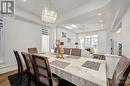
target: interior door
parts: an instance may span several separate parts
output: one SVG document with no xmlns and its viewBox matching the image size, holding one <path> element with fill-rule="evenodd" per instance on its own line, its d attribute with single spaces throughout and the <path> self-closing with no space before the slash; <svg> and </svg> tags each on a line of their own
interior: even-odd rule
<svg viewBox="0 0 130 86">
<path fill-rule="evenodd" d="M 49 52 L 49 35 L 42 35 L 42 52 Z"/>
</svg>

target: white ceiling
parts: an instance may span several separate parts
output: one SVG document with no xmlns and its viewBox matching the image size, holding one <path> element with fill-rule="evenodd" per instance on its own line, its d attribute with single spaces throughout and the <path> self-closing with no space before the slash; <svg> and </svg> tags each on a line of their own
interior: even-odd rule
<svg viewBox="0 0 130 86">
<path fill-rule="evenodd" d="M 84 5 L 90 1 L 91 0 L 50 0 L 51 4 L 52 7 L 50 8 L 56 11 L 58 11 L 58 15 L 61 16 L 59 15 L 63 15 L 73 10 L 74 9 L 79 8 L 79 7 Z M 26 2 L 23 2 L 23 0 L 16 0 L 16 6 L 20 8 L 21 9 L 28 11 L 38 16 L 40 16 L 43 8 L 47 6 L 47 7 L 51 5 L 49 5 L 49 0 L 26 0 Z"/>
<path fill-rule="evenodd" d="M 51 0 L 52 6 L 52 8 L 58 12 L 58 18 L 56 24 L 59 26 L 65 27 L 62 25 L 69 24 L 74 24 L 78 26 L 79 28 L 71 30 L 77 33 L 84 32 L 100 30 L 110 28 L 112 24 L 114 26 L 115 17 L 117 17 L 117 20 L 119 20 L 123 14 L 125 9 L 126 9 L 128 4 L 130 1 L 130 0 Z M 49 0 L 26 0 L 26 2 L 23 2 L 23 0 L 16 0 L 16 7 L 17 7 L 25 11 L 27 11 L 32 14 L 36 16 L 40 19 L 42 9 L 47 6 L 49 5 L 47 4 Z M 118 9 L 120 9 L 120 13 L 119 11 L 118 15 L 116 14 Z M 98 13 L 102 13 L 101 17 L 100 15 L 99 17 Z M 103 20 L 102 24 L 101 22 L 100 24 L 99 20 Z M 100 26 L 103 24 L 105 26 Z"/>
</svg>

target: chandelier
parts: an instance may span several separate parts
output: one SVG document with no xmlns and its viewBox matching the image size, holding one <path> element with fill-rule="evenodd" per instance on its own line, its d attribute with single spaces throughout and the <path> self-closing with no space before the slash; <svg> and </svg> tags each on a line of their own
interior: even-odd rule
<svg viewBox="0 0 130 86">
<path fill-rule="evenodd" d="M 43 11 L 42 12 L 42 21 L 50 23 L 55 23 L 57 16 L 57 12 L 53 11 L 54 10 L 49 10 L 49 9 L 45 7 Z"/>
<path fill-rule="evenodd" d="M 42 11 L 42 21 L 49 23 L 55 23 L 55 22 L 57 18 L 57 12 L 52 10 L 51 11 L 52 4 L 51 6 L 51 1 L 49 0 L 50 9 L 47 7 L 45 7 Z"/>
</svg>

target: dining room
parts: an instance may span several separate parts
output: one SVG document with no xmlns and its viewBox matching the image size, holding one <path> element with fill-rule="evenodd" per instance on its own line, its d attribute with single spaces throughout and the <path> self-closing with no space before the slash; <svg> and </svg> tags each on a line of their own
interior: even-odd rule
<svg viewBox="0 0 130 86">
<path fill-rule="evenodd" d="M 130 27 L 129 25 L 130 21 L 130 0 L 1 0 L 0 3 L 0 86 L 130 86 L 130 45 L 129 47 L 130 41 L 129 37 Z"/>
</svg>

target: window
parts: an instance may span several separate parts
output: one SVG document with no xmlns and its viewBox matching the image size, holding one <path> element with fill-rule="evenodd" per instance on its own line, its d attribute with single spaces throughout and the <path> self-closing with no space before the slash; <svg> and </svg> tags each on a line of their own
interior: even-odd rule
<svg viewBox="0 0 130 86">
<path fill-rule="evenodd" d="M 82 38 L 80 38 L 80 48 L 83 49 L 84 47 L 84 39 Z"/>
<path fill-rule="evenodd" d="M 0 64 L 1 62 L 3 59 L 2 60 L 3 52 L 2 54 L 3 51 L 3 47 L 4 49 L 3 44 L 4 44 L 3 41 L 3 19 L 4 18 L 0 17 Z"/>
<path fill-rule="evenodd" d="M 87 47 L 91 47 L 91 36 L 87 36 L 84 40 L 85 40 L 85 45 L 83 46 Z"/>
<path fill-rule="evenodd" d="M 98 35 L 89 35 L 91 36 L 87 36 L 80 38 L 79 37 L 80 44 L 80 48 L 83 49 L 87 48 L 92 47 L 95 49 L 97 49 L 98 41 Z"/>
</svg>

